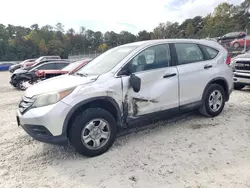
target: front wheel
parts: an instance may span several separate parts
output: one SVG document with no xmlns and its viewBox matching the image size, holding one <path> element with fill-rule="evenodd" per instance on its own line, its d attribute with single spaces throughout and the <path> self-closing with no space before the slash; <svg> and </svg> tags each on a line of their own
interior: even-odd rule
<svg viewBox="0 0 250 188">
<path fill-rule="evenodd" d="M 201 107 L 200 112 L 203 115 L 210 117 L 214 117 L 219 115 L 222 111 L 224 107 L 225 103 L 225 92 L 223 87 L 217 84 L 211 84 L 206 90 L 204 96 L 202 109 Z"/>
<path fill-rule="evenodd" d="M 20 79 L 17 83 L 16 85 L 18 89 L 22 90 L 23 91 L 27 89 L 27 85 L 26 87 L 25 83 L 30 81 L 27 79 Z"/>
<path fill-rule="evenodd" d="M 107 151 L 113 144 L 115 140 L 117 131 L 117 124 L 115 118 L 107 111 L 103 109 L 99 108 L 90 108 L 81 113 L 76 117 L 69 130 L 69 140 L 71 144 L 79 154 L 90 157 L 92 157 L 100 155 Z"/>
<path fill-rule="evenodd" d="M 233 46 L 235 49 L 239 48 L 240 44 L 237 42 L 235 42 Z"/>
</svg>

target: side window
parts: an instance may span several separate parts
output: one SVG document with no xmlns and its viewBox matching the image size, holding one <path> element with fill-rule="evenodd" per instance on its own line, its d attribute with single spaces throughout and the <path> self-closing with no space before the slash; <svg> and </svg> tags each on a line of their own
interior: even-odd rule
<svg viewBox="0 0 250 188">
<path fill-rule="evenodd" d="M 213 48 L 207 46 L 201 45 L 200 46 L 202 47 L 203 51 L 205 51 L 208 60 L 213 59 L 216 57 L 219 52 L 219 51 Z"/>
<path fill-rule="evenodd" d="M 42 65 L 36 69 L 40 70 L 48 70 L 53 69 L 51 70 L 55 69 L 55 64 L 53 63 L 51 64 L 46 64 Z"/>
<path fill-rule="evenodd" d="M 144 71 L 148 70 L 161 68 L 170 66 L 171 59 L 169 45 L 167 44 L 160 44 L 162 45 L 158 45 L 151 47 L 150 47 L 145 50 L 141 52 L 135 57 L 130 61 L 129 65 L 130 69 L 130 73 L 132 73 Z"/>
<path fill-rule="evenodd" d="M 60 70 L 61 69 L 68 65 L 67 63 L 57 63 L 56 64 L 55 63 L 56 69 Z"/>
<path fill-rule="evenodd" d="M 178 58 L 179 65 L 191 63 L 202 61 L 204 60 L 203 54 L 202 54 L 201 50 L 197 44 L 181 43 L 176 43 L 175 46 Z"/>
</svg>

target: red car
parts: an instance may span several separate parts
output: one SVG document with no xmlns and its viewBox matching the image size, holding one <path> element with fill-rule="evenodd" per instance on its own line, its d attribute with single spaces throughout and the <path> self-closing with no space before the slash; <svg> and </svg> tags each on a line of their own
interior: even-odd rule
<svg viewBox="0 0 250 188">
<path fill-rule="evenodd" d="M 233 41 L 232 41 L 230 45 L 236 49 L 239 48 L 243 48 L 244 47 L 245 39 L 243 38 L 241 39 L 237 39 Z M 246 46 L 249 47 L 250 47 L 250 36 L 246 36 Z"/>
<path fill-rule="evenodd" d="M 84 59 L 71 63 L 67 66 L 60 70 L 38 70 L 36 73 L 37 76 L 43 79 L 46 79 L 57 76 L 69 73 L 73 73 L 77 71 L 87 64 L 87 63 L 91 61 L 93 59 L 87 58 L 85 59 Z"/>
</svg>

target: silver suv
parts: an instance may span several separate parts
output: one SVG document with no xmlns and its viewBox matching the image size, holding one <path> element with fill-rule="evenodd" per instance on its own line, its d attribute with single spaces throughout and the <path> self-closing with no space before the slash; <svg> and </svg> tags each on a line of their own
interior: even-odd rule
<svg viewBox="0 0 250 188">
<path fill-rule="evenodd" d="M 159 119 L 166 118 L 193 110 L 199 110 L 202 114 L 212 117 L 219 115 L 223 109 L 226 101 L 228 101 L 233 87 L 233 71 L 229 65 L 231 61 L 227 51 L 219 44 L 212 41 L 175 39 L 177 40 L 155 40 L 132 43 L 120 46 L 112 49 L 95 58 L 91 62 L 74 74 L 61 76 L 46 80 L 32 86 L 26 91 L 17 111 L 17 122 L 29 135 L 39 141 L 57 144 L 67 143 L 68 139 L 77 152 L 86 156 L 97 156 L 107 151 L 113 144 L 118 130 L 139 123 L 149 123 Z"/>
</svg>

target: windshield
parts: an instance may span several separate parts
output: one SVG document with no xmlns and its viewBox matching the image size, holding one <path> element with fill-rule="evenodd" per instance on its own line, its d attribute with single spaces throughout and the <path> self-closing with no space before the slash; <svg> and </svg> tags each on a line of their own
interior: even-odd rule
<svg viewBox="0 0 250 188">
<path fill-rule="evenodd" d="M 102 54 L 94 59 L 89 63 L 78 71 L 77 73 L 81 74 L 90 75 L 98 75 L 103 74 L 108 72 L 118 64 L 123 59 L 138 46 L 136 45 L 133 45 L 129 46 L 122 46 L 111 49 Z"/>
<path fill-rule="evenodd" d="M 40 62 L 43 58 L 44 57 L 40 57 L 34 61 L 37 63 Z"/>
<path fill-rule="evenodd" d="M 85 62 L 81 61 L 78 61 L 73 63 L 72 63 L 62 69 L 62 71 L 71 71 L 75 69 L 79 66 Z"/>
</svg>

